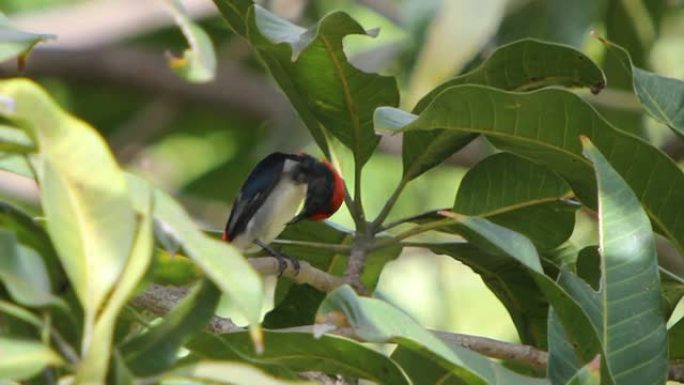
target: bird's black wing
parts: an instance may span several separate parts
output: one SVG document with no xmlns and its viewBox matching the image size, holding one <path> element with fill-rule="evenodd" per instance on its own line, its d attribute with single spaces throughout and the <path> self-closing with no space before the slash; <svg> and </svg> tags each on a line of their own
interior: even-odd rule
<svg viewBox="0 0 684 385">
<path fill-rule="evenodd" d="M 231 240 L 246 230 L 247 225 L 257 211 L 262 205 L 271 192 L 279 182 L 286 159 L 293 158 L 292 155 L 276 152 L 271 154 L 259 162 L 247 178 L 242 187 L 233 205 L 230 216 L 226 225 L 224 236 L 227 240 Z"/>
</svg>

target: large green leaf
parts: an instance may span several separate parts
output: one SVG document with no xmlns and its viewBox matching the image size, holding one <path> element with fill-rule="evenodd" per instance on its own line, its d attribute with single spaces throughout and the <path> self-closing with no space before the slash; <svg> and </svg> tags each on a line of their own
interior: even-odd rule
<svg viewBox="0 0 684 385">
<path fill-rule="evenodd" d="M 541 90 L 530 93 L 513 93 L 480 86 L 466 85 L 449 88 L 442 93 L 411 123 L 402 129 L 409 130 L 447 129 L 462 132 L 484 134 L 495 146 L 549 167 L 567 180 L 580 200 L 591 207 L 596 207 L 596 185 L 590 162 L 582 157 L 578 135 L 586 135 L 606 154 L 610 163 L 624 178 L 639 198 L 657 229 L 671 240 L 680 252 L 684 252 L 684 221 L 680 220 L 684 210 L 684 174 L 666 155 L 642 140 L 613 127 L 582 99 L 571 93 L 554 89 Z M 390 113 L 389 109 L 383 109 L 385 115 Z"/>
<path fill-rule="evenodd" d="M 667 334 L 661 308 L 660 283 L 654 239 L 649 220 L 634 193 L 601 153 L 589 140 L 583 138 L 584 154 L 594 165 L 598 184 L 600 251 L 602 262 L 601 290 L 597 293 L 592 291 L 590 295 L 596 295 L 601 314 L 600 335 L 602 347 L 602 372 L 617 384 L 661 384 L 665 382 L 667 371 Z"/>
<path fill-rule="evenodd" d="M 410 384 L 399 367 L 384 355 L 348 338 L 330 335 L 324 335 L 317 339 L 309 332 L 279 331 L 265 331 L 264 336 L 265 351 L 258 356 L 254 351 L 247 334 L 242 332 L 224 334 L 220 336 L 205 334 L 195 337 L 188 347 L 192 352 L 201 355 L 204 359 L 221 360 L 242 357 L 255 364 L 263 364 L 284 366 L 295 372 L 316 371 L 333 374 L 340 374 L 369 380 L 379 384 L 395 385 Z"/>
<path fill-rule="evenodd" d="M 54 38 L 54 35 L 33 33 L 18 30 L 9 25 L 9 21 L 0 11 L 0 62 L 4 61 L 17 56 L 24 56 L 37 44 L 45 40 Z"/>
<path fill-rule="evenodd" d="M 213 316 L 220 297 L 220 292 L 213 283 L 205 279 L 199 284 L 169 313 L 159 323 L 154 325 L 144 333 L 126 342 L 121 348 L 122 355 L 126 365 L 136 376 L 148 376 L 161 373 L 174 364 L 178 358 L 178 350 L 206 325 Z"/>
<path fill-rule="evenodd" d="M 136 237 L 133 244 L 123 273 L 107 302 L 97 319 L 92 332 L 92 340 L 87 349 L 84 349 L 84 354 L 76 376 L 78 381 L 85 383 L 103 383 L 108 372 L 111 356 L 113 352 L 113 340 L 119 314 L 142 280 L 151 262 L 154 242 L 152 225 L 153 191 L 149 184 L 143 181 L 129 180 L 130 190 L 134 208 L 138 214 L 135 230 Z"/>
<path fill-rule="evenodd" d="M 629 53 L 623 48 L 606 40 L 602 40 L 607 48 L 609 57 L 613 57 L 622 72 L 631 79 L 631 85 L 635 94 L 644 108 L 652 117 L 671 128 L 677 134 L 684 137 L 684 81 L 666 77 L 641 69 L 635 66 Z"/>
<path fill-rule="evenodd" d="M 546 381 L 517 374 L 482 356 L 459 346 L 449 346 L 418 324 L 406 314 L 387 303 L 377 299 L 358 297 L 351 287 L 345 285 L 330 293 L 319 309 L 319 316 L 323 319 L 331 318 L 340 319 L 335 314 L 342 313 L 357 335 L 366 341 L 383 343 L 390 342 L 395 343 L 437 363 L 442 371 L 446 370 L 450 374 L 468 384 L 546 384 Z"/>
<path fill-rule="evenodd" d="M 278 379 L 267 374 L 252 366 L 234 362 L 224 361 L 203 361 L 181 367 L 165 374 L 161 379 L 161 383 L 165 385 L 191 384 L 196 385 L 202 384 L 211 385 L 314 385 L 316 384 L 311 382 Z"/>
<path fill-rule="evenodd" d="M 479 84 L 512 91 L 524 91 L 554 85 L 573 87 L 589 87 L 595 92 L 600 91 L 605 84 L 605 79 L 599 67 L 582 53 L 568 46 L 531 39 L 524 39 L 498 48 L 490 57 L 474 70 L 444 83 L 423 97 L 414 108 L 414 113 L 420 113 L 443 91 L 455 85 L 468 84 Z M 415 132 L 405 133 L 403 149 L 404 179 L 409 180 L 413 179 L 435 166 L 470 142 L 476 135 L 469 133 L 438 130 L 434 132 Z"/>
<path fill-rule="evenodd" d="M 363 72 L 350 65 L 343 50 L 342 42 L 345 36 L 358 34 L 365 35 L 366 31 L 346 13 L 336 12 L 326 16 L 310 29 L 305 29 L 289 22 L 248 1 L 214 0 L 225 18 L 236 32 L 246 37 L 256 48 L 262 60 L 292 103 L 324 152 L 329 152 L 324 134 L 327 130 L 353 151 L 356 163 L 359 168 L 367 161 L 379 140 L 372 128 L 372 115 L 375 108 L 384 105 L 397 105 L 399 98 L 396 79 Z"/>
<path fill-rule="evenodd" d="M 36 139 L 42 155 L 41 167 L 38 173 L 42 191 L 41 200 L 47 221 L 48 232 L 58 252 L 65 270 L 85 310 L 87 323 L 92 323 L 98 310 L 120 277 L 133 243 L 135 224 L 134 212 L 129 199 L 125 178 L 103 140 L 96 131 L 83 122 L 66 113 L 36 84 L 28 80 L 17 79 L 0 81 L 0 96 L 12 99 L 11 103 L 0 107 L 0 115 L 21 125 Z"/>
<path fill-rule="evenodd" d="M 0 337 L 0 369 L 0 379 L 24 380 L 34 376 L 49 365 L 59 365 L 63 363 L 62 359 L 48 347 L 37 341 L 24 340 L 2 337 Z"/>
<path fill-rule="evenodd" d="M 325 295 L 312 287 L 305 285 L 298 285 L 288 280 L 280 280 L 276 292 L 276 308 L 268 313 L 264 321 L 264 326 L 270 328 L 279 328 L 302 325 L 308 325 L 313 323 L 316 311 Z M 354 235 L 349 231 L 326 222 L 302 221 L 287 228 L 279 238 L 286 241 L 323 243 L 333 246 L 351 245 Z M 304 245 L 286 244 L 278 248 L 283 252 L 296 258 L 309 262 L 313 266 L 334 275 L 340 276 L 344 273 L 348 260 L 349 251 L 344 252 Z M 366 288 L 373 290 L 376 286 L 381 272 L 386 263 L 398 257 L 402 247 L 398 245 L 377 250 L 370 253 L 360 279 Z"/>
<path fill-rule="evenodd" d="M 562 178 L 547 168 L 511 154 L 501 153 L 489 157 L 470 169 L 461 182 L 454 205 L 454 211 L 461 214 L 486 217 L 491 221 L 519 232 L 525 235 L 542 248 L 549 249 L 556 247 L 568 239 L 573 231 L 576 205 L 570 204 L 566 200 L 572 196 L 570 188 Z"/>
<path fill-rule="evenodd" d="M 167 0 L 168 8 L 172 14 L 177 24 L 183 33 L 190 47 L 184 52 L 182 57 L 178 58 L 173 56 L 169 57 L 169 65 L 178 75 L 191 82 L 199 83 L 212 81 L 215 77 L 216 71 L 216 59 L 214 49 L 210 38 L 204 30 L 198 25 L 194 23 L 179 0 Z"/>
<path fill-rule="evenodd" d="M 39 255 L 30 248 L 19 245 L 14 234 L 5 230 L 0 230 L 0 279 L 15 302 L 28 306 L 44 306 L 56 303 L 58 299 L 51 293 L 51 285 L 45 264 Z"/>
<path fill-rule="evenodd" d="M 157 189 L 153 192 L 154 202 L 153 217 L 169 236 L 174 237 L 188 257 L 194 260 L 205 273 L 237 307 L 253 327 L 257 327 L 260 321 L 263 296 L 263 282 L 260 276 L 251 266 L 238 250 L 227 243 L 212 238 L 204 234 L 194 223 L 192 219 L 175 200 L 163 191 Z M 131 184 L 140 178 L 128 176 Z"/>
<path fill-rule="evenodd" d="M 35 145 L 29 136 L 23 131 L 15 127 L 12 127 L 0 124 L 0 151 L 7 153 L 17 153 L 22 154 L 31 153 L 36 151 Z"/>
</svg>

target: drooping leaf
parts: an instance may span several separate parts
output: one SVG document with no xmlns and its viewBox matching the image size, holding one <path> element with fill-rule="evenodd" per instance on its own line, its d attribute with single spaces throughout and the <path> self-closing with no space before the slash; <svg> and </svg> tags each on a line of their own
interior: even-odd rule
<svg viewBox="0 0 684 385">
<path fill-rule="evenodd" d="M 548 352 L 549 354 L 548 359 L 547 376 L 553 385 L 571 385 L 573 378 L 578 379 L 586 376 L 583 363 L 577 356 L 569 336 L 566 333 L 558 317 L 552 309 L 549 309 L 548 326 Z"/>
<path fill-rule="evenodd" d="M 229 385 L 315 385 L 314 383 L 306 381 L 285 380 L 276 378 L 269 375 L 252 366 L 240 363 L 225 361 L 203 361 L 178 368 L 162 377 L 161 383 L 169 385 L 174 384 L 178 384 L 178 380 L 184 380 L 186 384 Z"/>
<path fill-rule="evenodd" d="M 389 342 L 395 343 L 439 364 L 441 370 L 445 370 L 455 377 L 469 384 L 490 384 L 499 382 L 509 384 L 545 384 L 547 381 L 519 375 L 474 352 L 458 346 L 449 346 L 419 325 L 405 313 L 387 303 L 377 299 L 358 297 L 351 287 L 344 285 L 330 293 L 319 309 L 319 319 L 326 319 L 331 316 L 336 319 L 342 314 L 358 336 L 367 341 L 384 343 Z"/>
<path fill-rule="evenodd" d="M 684 137 L 684 80 L 669 78 L 642 69 L 635 66 L 630 55 L 627 50 L 611 42 L 601 39 L 608 51 L 608 55 L 614 59 L 626 76 L 631 77 L 631 86 L 640 103 L 652 117 L 671 128 L 677 134 Z"/>
<path fill-rule="evenodd" d="M 20 58 L 20 64 L 23 56 L 27 55 L 30 50 L 37 44 L 45 40 L 55 38 L 55 36 L 50 34 L 41 34 L 22 31 L 16 29 L 9 25 L 9 20 L 0 12 L 0 62 L 19 56 Z"/>
<path fill-rule="evenodd" d="M 178 350 L 206 325 L 213 315 L 220 297 L 220 292 L 214 284 L 206 279 L 199 283 L 173 310 L 164 317 L 160 323 L 156 324 L 144 333 L 128 341 L 120 348 L 126 365 L 136 376 L 149 376 L 162 373 L 176 362 L 178 358 Z"/>
<path fill-rule="evenodd" d="M 466 84 L 478 84 L 511 91 L 525 91 L 552 85 L 571 87 L 589 87 L 596 93 L 605 86 L 605 79 L 599 67 L 584 54 L 568 46 L 531 39 L 524 39 L 500 47 L 476 69 L 446 82 L 433 90 L 420 100 L 414 109 L 414 113 L 420 113 L 443 91 L 452 86 Z M 404 134 L 403 155 L 404 179 L 411 180 L 437 165 L 472 141 L 477 136 L 471 133 L 437 130 L 433 132 L 408 132 Z M 377 124 L 379 115 L 378 111 L 375 118 Z"/>
<path fill-rule="evenodd" d="M 263 283 L 261 278 L 236 248 L 226 243 L 212 238 L 206 235 L 194 224 L 192 219 L 174 199 L 163 191 L 156 189 L 154 193 L 154 204 L 153 217 L 167 232 L 169 236 L 173 236 L 182 247 L 184 253 L 195 262 L 202 270 L 233 302 L 254 328 L 259 324 L 261 312 L 263 293 Z M 140 178 L 129 175 L 129 180 L 131 184 Z"/>
<path fill-rule="evenodd" d="M 661 307 L 660 283 L 654 239 L 649 220 L 634 193 L 602 154 L 588 139 L 583 138 L 584 155 L 594 164 L 598 184 L 600 251 L 602 258 L 601 290 L 597 292 L 601 313 L 600 336 L 602 347 L 602 372 L 607 374 L 614 383 L 635 385 L 649 383 L 660 384 L 665 382 L 667 370 L 667 333 Z"/>
<path fill-rule="evenodd" d="M 289 331 L 265 331 L 264 336 L 265 351 L 259 355 L 255 353 L 247 333 L 243 332 L 230 333 L 219 336 L 204 334 L 195 337 L 187 347 L 192 351 L 201 355 L 204 359 L 221 360 L 233 360 L 237 357 L 247 357 L 252 363 L 284 366 L 295 372 L 316 371 L 333 374 L 339 374 L 366 379 L 378 384 L 396 385 L 409 384 L 399 367 L 384 355 L 348 338 L 330 335 L 325 335 L 317 339 L 311 332 Z"/>
<path fill-rule="evenodd" d="M 280 280 L 276 292 L 276 307 L 265 317 L 264 326 L 270 328 L 280 328 L 312 324 L 317 310 L 325 295 L 317 290 L 307 285 L 298 285 L 288 280 Z M 280 239 L 286 241 L 322 243 L 337 246 L 351 245 L 354 236 L 350 231 L 326 222 L 302 221 L 294 225 L 288 226 L 284 233 L 280 235 Z M 348 251 L 344 252 L 303 245 L 285 244 L 278 248 L 284 253 L 308 262 L 313 266 L 334 275 L 340 276 L 344 273 L 348 260 Z M 395 246 L 380 249 L 369 253 L 361 278 L 362 283 L 371 291 L 375 288 L 383 268 L 387 262 L 397 258 L 401 251 L 401 247 Z"/>
<path fill-rule="evenodd" d="M 36 375 L 48 365 L 61 365 L 63 362 L 61 358 L 48 347 L 37 341 L 23 340 L 4 337 L 0 337 L 0 369 L 0 379 L 19 380 L 24 380 L 32 377 Z"/>
<path fill-rule="evenodd" d="M 570 237 L 574 228 L 575 210 L 578 206 L 567 202 L 572 194 L 570 188 L 565 181 L 552 171 L 545 167 L 508 153 L 500 153 L 489 157 L 470 169 L 461 182 L 454 205 L 454 211 L 461 214 L 486 217 L 496 223 L 524 234 L 543 249 L 550 249 L 559 245 Z"/>
<path fill-rule="evenodd" d="M 85 310 L 87 322 L 93 322 L 97 311 L 120 277 L 130 252 L 134 236 L 135 221 L 124 177 L 101 136 L 86 124 L 63 111 L 37 84 L 25 79 L 0 81 L 0 95 L 13 100 L 10 106 L 0 107 L 0 115 L 10 120 L 19 120 L 37 141 L 42 155 L 41 169 L 39 173 L 42 191 L 41 199 L 47 222 L 47 228 L 67 274 Z"/>
<path fill-rule="evenodd" d="M 338 12 L 327 15 L 314 26 L 308 29 L 297 26 L 246 0 L 214 0 L 233 30 L 246 37 L 256 49 L 263 62 L 286 94 L 324 153 L 329 154 L 325 132 L 331 133 L 353 151 L 357 167 L 362 167 L 368 159 L 379 141 L 372 128 L 372 115 L 375 108 L 384 105 L 398 105 L 399 95 L 395 78 L 365 73 L 350 65 L 343 50 L 342 41 L 345 36 L 357 34 L 366 35 L 366 31 L 346 13 Z"/>
<path fill-rule="evenodd" d="M 168 59 L 169 66 L 180 76 L 190 82 L 201 83 L 212 81 L 215 77 L 216 73 L 216 59 L 214 49 L 211 40 L 205 31 L 198 25 L 192 21 L 179 0 L 167 0 L 168 8 L 173 16 L 176 23 L 183 33 L 190 47 L 185 50 L 182 57 L 177 57 L 170 55 Z"/>
<path fill-rule="evenodd" d="M 20 304 L 32 307 L 46 306 L 57 303 L 58 299 L 51 293 L 51 283 L 44 263 L 40 256 L 30 248 L 19 245 L 16 236 L 6 230 L 0 230 L 0 280 L 4 285 L 13 299 Z"/>
<path fill-rule="evenodd" d="M 574 94 L 555 89 L 541 90 L 530 93 L 511 93 L 480 86 L 468 85 L 449 88 L 438 96 L 418 118 L 404 128 L 405 130 L 446 129 L 463 132 L 484 134 L 496 147 L 546 166 L 566 179 L 579 199 L 590 207 L 596 207 L 596 184 L 590 163 L 582 155 L 578 135 L 586 135 L 606 154 L 610 163 L 624 178 L 639 198 L 654 224 L 655 228 L 669 238 L 678 250 L 684 251 L 684 221 L 678 220 L 684 210 L 684 174 L 666 155 L 642 140 L 613 127 L 583 100 Z"/>
</svg>

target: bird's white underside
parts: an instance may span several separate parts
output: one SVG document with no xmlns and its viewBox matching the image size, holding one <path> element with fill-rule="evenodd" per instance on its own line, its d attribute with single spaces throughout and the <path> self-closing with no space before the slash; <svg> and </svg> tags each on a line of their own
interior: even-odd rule
<svg viewBox="0 0 684 385">
<path fill-rule="evenodd" d="M 264 203 L 258 210 L 249 222 L 245 231 L 230 242 L 244 251 L 251 252 L 260 250 L 258 246 L 254 245 L 254 241 L 258 239 L 262 242 L 267 244 L 271 242 L 282 232 L 289 221 L 293 219 L 300 209 L 306 197 L 307 188 L 305 184 L 298 184 L 293 181 L 291 175 L 295 162 L 286 159 L 282 177 L 274 189 Z"/>
</svg>

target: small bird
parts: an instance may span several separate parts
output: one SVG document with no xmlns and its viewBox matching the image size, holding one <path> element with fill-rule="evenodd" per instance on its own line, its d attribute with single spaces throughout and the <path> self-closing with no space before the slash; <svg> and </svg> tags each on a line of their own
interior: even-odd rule
<svg viewBox="0 0 684 385">
<path fill-rule="evenodd" d="M 228 220 L 222 238 L 243 251 L 251 252 L 262 248 L 278 260 L 281 274 L 287 266 L 285 260 L 290 260 L 297 271 L 300 269 L 297 260 L 268 246 L 284 229 L 287 224 L 295 223 L 303 219 L 320 220 L 330 217 L 338 210 L 345 196 L 345 183 L 333 166 L 326 161 L 319 161 L 306 153 L 294 154 L 275 152 L 266 157 L 257 164 L 245 181 L 234 203 Z M 297 214 L 297 210 L 304 202 L 302 210 Z"/>
</svg>

